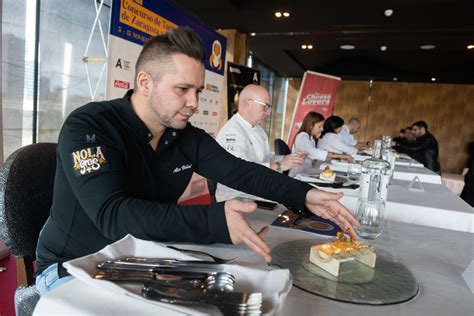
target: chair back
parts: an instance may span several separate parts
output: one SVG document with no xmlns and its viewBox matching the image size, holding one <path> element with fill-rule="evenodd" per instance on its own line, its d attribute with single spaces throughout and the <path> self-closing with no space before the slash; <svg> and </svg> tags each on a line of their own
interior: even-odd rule
<svg viewBox="0 0 474 316">
<path fill-rule="evenodd" d="M 275 155 L 287 155 L 291 153 L 291 151 L 287 144 L 281 139 L 278 138 L 274 140 Z"/>
<path fill-rule="evenodd" d="M 33 269 L 33 262 L 36 257 L 36 247 L 40 231 L 47 220 L 52 202 L 53 188 L 56 166 L 56 143 L 37 143 L 20 148 L 9 156 L 0 170 L 0 236 L 12 252 L 17 258 L 17 274 L 19 286 L 27 286 L 34 284 Z"/>
</svg>

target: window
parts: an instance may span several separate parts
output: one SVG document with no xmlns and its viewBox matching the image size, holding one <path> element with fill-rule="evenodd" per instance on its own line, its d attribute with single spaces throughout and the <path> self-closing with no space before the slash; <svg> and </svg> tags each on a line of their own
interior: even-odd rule
<svg viewBox="0 0 474 316">
<path fill-rule="evenodd" d="M 72 110 L 91 101 L 90 88 L 87 79 L 86 68 L 83 59 L 89 36 L 96 15 L 95 2 L 90 0 L 57 0 L 41 1 L 27 0 L 3 0 L 2 33 L 2 73 L 3 139 L 4 159 L 18 148 L 34 142 L 34 138 L 39 142 L 56 142 L 64 120 Z M 105 57 L 103 42 L 97 25 L 91 39 L 88 57 Z M 111 0 L 106 0 L 101 11 L 100 20 L 106 42 L 109 26 Z M 94 92 L 102 70 L 103 62 L 88 63 L 91 86 Z M 94 100 L 102 100 L 105 96 L 105 72 L 97 88 Z M 34 131 L 35 107 L 34 93 L 36 69 L 38 73 L 37 86 L 38 91 L 37 108 L 37 131 Z M 37 68 L 35 68 L 35 46 L 39 47 Z M 41 2 L 41 7 L 37 7 L 37 2 Z"/>
</svg>

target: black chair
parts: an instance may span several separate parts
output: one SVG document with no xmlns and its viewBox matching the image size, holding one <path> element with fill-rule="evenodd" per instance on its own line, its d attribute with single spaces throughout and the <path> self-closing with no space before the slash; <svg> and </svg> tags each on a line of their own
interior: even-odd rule
<svg viewBox="0 0 474 316">
<path fill-rule="evenodd" d="M 291 151 L 287 144 L 282 139 L 278 139 L 278 138 L 274 140 L 274 144 L 275 154 L 278 155 L 285 155 L 291 154 Z M 282 173 L 288 175 L 289 173 L 288 169 L 287 171 L 285 171 Z"/>
<path fill-rule="evenodd" d="M 16 315 L 31 315 L 40 296 L 35 286 L 33 262 L 36 258 L 36 246 L 40 231 L 47 220 L 52 202 L 53 188 L 56 166 L 56 144 L 50 143 L 37 143 L 20 148 L 9 156 L 0 171 L 0 237 L 16 257 L 18 287 L 15 292 L 15 305 Z"/>
<path fill-rule="evenodd" d="M 209 179 L 207 179 L 207 184 L 209 193 L 211 197 L 211 203 L 216 203 L 215 193 L 216 193 L 217 186 L 217 182 L 213 180 Z"/>
<path fill-rule="evenodd" d="M 278 138 L 274 140 L 274 144 L 275 154 L 278 155 L 287 155 L 291 153 L 291 151 L 287 144 L 281 139 L 278 139 Z"/>
</svg>

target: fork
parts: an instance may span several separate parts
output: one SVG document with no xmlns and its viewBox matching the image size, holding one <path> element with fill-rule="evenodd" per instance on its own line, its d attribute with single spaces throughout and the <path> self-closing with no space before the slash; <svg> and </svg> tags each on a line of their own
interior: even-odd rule
<svg viewBox="0 0 474 316">
<path fill-rule="evenodd" d="M 214 260 L 214 262 L 222 264 L 231 263 L 239 259 L 241 257 L 236 257 L 228 259 L 221 258 L 213 255 L 206 252 L 195 250 L 179 248 L 171 245 L 168 245 L 165 247 L 175 250 L 187 253 L 206 256 Z"/>
</svg>

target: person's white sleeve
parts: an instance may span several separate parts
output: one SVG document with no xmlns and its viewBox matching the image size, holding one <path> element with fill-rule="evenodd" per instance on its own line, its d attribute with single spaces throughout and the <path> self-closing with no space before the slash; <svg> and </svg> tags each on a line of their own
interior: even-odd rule
<svg viewBox="0 0 474 316">
<path fill-rule="evenodd" d="M 325 161 L 327 157 L 328 153 L 327 151 L 322 149 L 316 148 L 314 142 L 310 138 L 308 134 L 304 132 L 297 134 L 295 139 L 293 148 L 292 152 L 304 151 L 308 153 L 308 158 L 315 160 Z"/>
<path fill-rule="evenodd" d="M 344 126 L 341 130 L 341 131 L 337 136 L 341 139 L 343 143 L 349 146 L 355 146 L 357 145 L 357 141 L 355 139 L 351 133 L 350 135 L 350 131 L 348 127 Z"/>
<path fill-rule="evenodd" d="M 333 150 L 337 153 L 343 153 L 350 154 L 352 155 L 357 153 L 357 148 L 347 145 L 337 136 L 339 135 L 335 135 L 330 139 L 331 141 L 330 146 L 336 150 Z"/>
<path fill-rule="evenodd" d="M 260 164 L 269 168 L 270 166 L 270 162 L 263 162 L 253 161 L 249 156 L 249 150 L 253 150 L 251 149 L 246 136 L 242 132 L 235 128 L 228 128 L 224 131 L 221 131 L 216 138 L 216 141 L 226 150 L 233 155 L 244 160 Z"/>
</svg>

